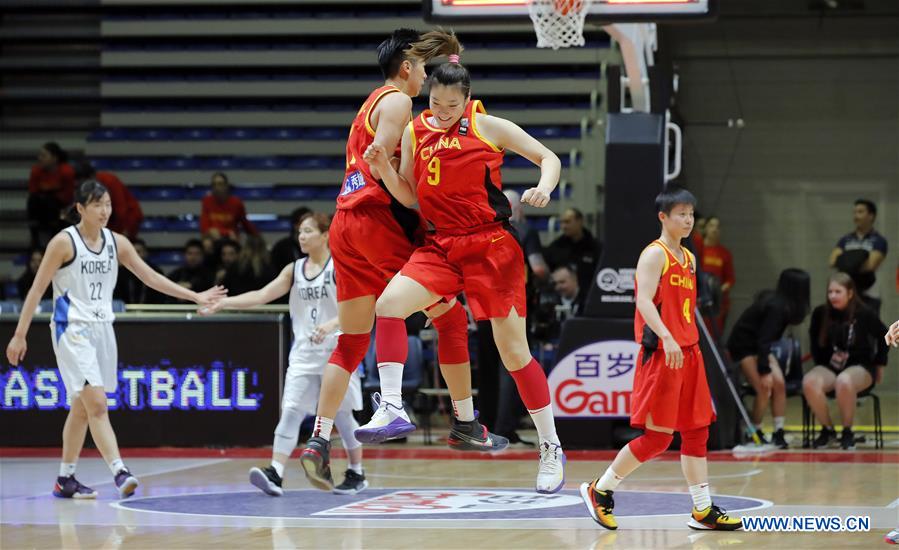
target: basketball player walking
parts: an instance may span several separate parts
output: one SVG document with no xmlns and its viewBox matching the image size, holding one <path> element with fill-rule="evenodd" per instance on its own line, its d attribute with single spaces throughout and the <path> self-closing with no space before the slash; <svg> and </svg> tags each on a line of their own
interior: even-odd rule
<svg viewBox="0 0 899 550">
<path fill-rule="evenodd" d="M 741 520 L 731 518 L 711 502 L 707 468 L 707 450 L 708 428 L 715 416 L 698 342 L 699 336 L 693 312 L 696 304 L 696 264 L 694 256 L 680 244 L 693 230 L 695 197 L 686 190 L 669 187 L 655 198 L 662 229 L 660 237 L 645 248 L 639 257 L 636 274 L 635 340 L 641 344 L 632 397 L 631 425 L 644 430 L 644 434 L 627 444 L 600 478 L 581 485 L 580 492 L 592 518 L 603 527 L 613 530 L 618 526 L 613 514 L 613 492 L 621 481 L 645 462 L 665 451 L 671 443 L 674 430 L 681 433 L 681 464 L 694 504 L 688 526 L 695 529 L 714 530 L 736 530 L 742 528 Z"/>
<path fill-rule="evenodd" d="M 6 355 L 10 364 L 17 365 L 24 359 L 27 349 L 26 336 L 40 298 L 52 280 L 54 309 L 50 326 L 52 343 L 59 371 L 71 404 L 63 430 L 63 456 L 53 494 L 59 498 L 94 499 L 98 493 L 75 479 L 76 464 L 84 443 L 88 428 L 97 447 L 110 469 L 120 497 L 125 498 L 133 494 L 139 483 L 122 461 L 117 442 L 108 414 L 106 394 L 117 388 L 117 347 L 113 326 L 112 296 L 120 264 L 129 269 L 147 286 L 170 296 L 202 305 L 210 305 L 225 295 L 225 289 L 216 286 L 200 293 L 186 289 L 154 271 L 141 259 L 128 239 L 105 228 L 112 212 L 111 200 L 107 189 L 97 181 L 87 180 L 76 191 L 76 209 L 80 221 L 58 233 L 50 241 L 31 288 L 26 296 L 16 330 L 7 347 Z"/>
</svg>

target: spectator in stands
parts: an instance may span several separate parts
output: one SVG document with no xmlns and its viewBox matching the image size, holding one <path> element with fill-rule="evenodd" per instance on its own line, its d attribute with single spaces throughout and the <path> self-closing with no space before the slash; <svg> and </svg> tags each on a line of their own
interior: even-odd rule
<svg viewBox="0 0 899 550">
<path fill-rule="evenodd" d="M 34 249 L 30 251 L 28 263 L 25 270 L 16 282 L 19 298 L 24 299 L 33 283 L 39 266 L 43 258 L 43 251 L 40 249 Z M 48 300 L 52 299 L 52 288 L 49 286 L 40 300 Z"/>
<path fill-rule="evenodd" d="M 583 309 L 585 298 L 584 294 L 580 290 L 575 268 L 571 266 L 560 266 L 553 271 L 552 276 L 552 281 L 555 291 L 559 298 L 560 304 L 564 308 L 560 316 L 560 321 L 568 318 L 577 316 Z"/>
<path fill-rule="evenodd" d="M 109 192 L 112 205 L 112 213 L 107 224 L 108 229 L 122 234 L 134 241 L 138 233 L 140 225 L 144 218 L 139 202 L 125 185 L 114 173 L 106 171 L 96 171 L 88 160 L 82 158 L 74 162 L 76 184 L 80 184 L 87 180 L 92 179 L 98 181 L 104 185 Z"/>
<path fill-rule="evenodd" d="M 690 242 L 692 246 L 685 244 L 695 255 L 701 268 L 704 251 L 704 234 L 707 220 L 700 212 L 696 211 L 694 216 L 695 222 L 693 231 L 690 236 Z"/>
<path fill-rule="evenodd" d="M 218 172 L 212 175 L 211 184 L 211 192 L 202 199 L 202 208 L 200 222 L 201 233 L 217 239 L 225 237 L 237 240 L 241 228 L 248 234 L 254 235 L 258 233 L 256 227 L 248 220 L 244 203 L 240 198 L 231 194 L 231 187 L 227 177 L 224 173 Z"/>
<path fill-rule="evenodd" d="M 836 432 L 828 410 L 826 392 L 835 391 L 843 427 L 840 442 L 842 449 L 854 449 L 855 441 L 852 429 L 858 393 L 868 389 L 882 380 L 883 369 L 886 364 L 888 348 L 881 338 L 887 329 L 875 312 L 863 303 L 857 293 L 854 281 L 848 274 L 837 272 L 830 277 L 827 289 L 827 302 L 815 309 L 812 315 L 809 335 L 812 355 L 815 365 L 803 378 L 803 393 L 815 416 L 822 426 L 822 431 L 814 443 L 815 447 L 825 447 L 836 440 Z"/>
<path fill-rule="evenodd" d="M 164 302 L 164 296 L 155 290 L 147 286 L 129 270 L 120 265 L 113 297 L 126 303 L 135 304 L 156 304 Z M 163 270 L 151 261 L 146 243 L 141 238 L 136 238 L 132 242 L 136 252 L 149 267 L 158 273 L 163 274 Z"/>
<path fill-rule="evenodd" d="M 577 269 L 579 286 L 584 289 L 590 289 L 601 254 L 601 245 L 584 226 L 584 217 L 582 212 L 575 208 L 567 208 L 561 217 L 560 224 L 563 235 L 559 237 L 548 246 L 545 251 L 545 256 L 550 267 L 554 269 L 563 265 L 572 265 Z"/>
<path fill-rule="evenodd" d="M 63 214 L 73 203 L 75 182 L 73 169 L 69 164 L 66 152 L 55 142 L 48 142 L 41 147 L 37 156 L 37 163 L 32 166 L 29 179 L 27 209 L 32 248 L 41 248 L 46 245 L 50 238 L 67 225 L 62 219 Z"/>
<path fill-rule="evenodd" d="M 223 284 L 228 272 L 236 268 L 241 247 L 237 242 L 231 239 L 221 239 L 216 245 L 219 260 L 216 267 L 215 284 L 219 285 Z"/>
<path fill-rule="evenodd" d="M 701 258 L 701 269 L 709 279 L 710 284 L 717 300 L 717 314 L 712 318 L 706 319 L 710 332 L 718 338 L 723 332 L 725 323 L 730 307 L 730 291 L 735 282 L 735 274 L 731 252 L 720 243 L 720 219 L 711 215 L 707 220 L 704 231 L 704 239 L 703 254 Z"/>
<path fill-rule="evenodd" d="M 290 235 L 279 240 L 273 247 L 271 251 L 271 262 L 274 269 L 278 270 L 291 263 L 306 256 L 299 247 L 298 241 L 298 237 L 301 220 L 312 211 L 306 207 L 300 207 L 293 210 L 290 216 L 291 224 L 291 231 Z"/>
<path fill-rule="evenodd" d="M 234 296 L 250 291 L 260 289 L 274 277 L 266 244 L 262 236 L 257 234 L 250 234 L 240 251 L 236 264 L 233 268 L 226 271 L 223 283 L 230 295 Z"/>
<path fill-rule="evenodd" d="M 184 264 L 170 273 L 169 278 L 184 287 L 193 290 L 209 288 L 213 282 L 214 274 L 204 263 L 204 255 L 202 242 L 198 239 L 191 239 L 185 244 L 184 251 Z"/>
<path fill-rule="evenodd" d="M 786 388 L 783 370 L 771 352 L 772 344 L 779 340 L 788 326 L 801 324 L 809 312 L 809 275 L 805 271 L 791 268 L 781 272 L 776 291 L 762 291 L 743 313 L 733 327 L 727 346 L 733 360 L 738 362 L 743 373 L 755 392 L 755 397 L 751 415 L 754 426 L 747 428 L 756 431 L 761 439 L 766 442 L 761 429 L 761 419 L 770 402 L 774 421 L 773 443 L 780 448 L 787 448 L 784 430 L 786 406 Z"/>
<path fill-rule="evenodd" d="M 878 314 L 881 302 L 875 284 L 877 270 L 887 254 L 887 240 L 873 228 L 877 213 L 876 204 L 867 199 L 860 198 L 855 201 L 853 215 L 855 230 L 840 238 L 830 257 L 829 266 L 849 274 L 853 279 L 862 299 Z"/>
</svg>

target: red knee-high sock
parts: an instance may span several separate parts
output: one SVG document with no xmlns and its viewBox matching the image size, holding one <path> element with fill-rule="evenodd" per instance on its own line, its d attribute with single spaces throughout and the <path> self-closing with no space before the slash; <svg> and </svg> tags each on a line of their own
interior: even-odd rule
<svg viewBox="0 0 899 550">
<path fill-rule="evenodd" d="M 523 403 L 529 411 L 535 411 L 543 408 L 550 404 L 550 394 L 546 376 L 541 366 L 533 357 L 530 362 L 524 367 L 516 371 L 509 371 L 516 384 Z"/>
<path fill-rule="evenodd" d="M 378 317 L 376 321 L 376 350 L 381 389 L 381 396 L 383 400 L 396 406 L 400 406 L 402 402 L 402 377 L 403 367 L 408 355 L 408 344 L 406 327 L 404 319 L 388 317 Z"/>
</svg>

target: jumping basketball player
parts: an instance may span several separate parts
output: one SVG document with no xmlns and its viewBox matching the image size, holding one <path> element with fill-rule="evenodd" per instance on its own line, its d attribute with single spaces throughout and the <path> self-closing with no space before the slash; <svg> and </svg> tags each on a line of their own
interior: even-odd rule
<svg viewBox="0 0 899 550">
<path fill-rule="evenodd" d="M 147 286 L 170 296 L 207 306 L 224 296 L 225 290 L 216 286 L 200 294 L 186 289 L 154 271 L 141 259 L 128 239 L 105 228 L 111 214 L 111 199 L 105 186 L 89 179 L 76 190 L 76 209 L 80 222 L 63 230 L 51 239 L 24 304 L 14 335 L 8 345 L 6 355 L 10 364 L 18 365 L 27 352 L 26 336 L 40 298 L 52 280 L 54 308 L 50 326 L 52 343 L 58 366 L 71 406 L 63 430 L 63 457 L 53 494 L 61 498 L 92 499 L 97 497 L 96 491 L 80 483 L 75 477 L 76 463 L 84 443 L 88 427 L 99 451 L 111 470 L 120 497 L 125 498 L 133 494 L 139 483 L 122 461 L 117 442 L 107 411 L 107 392 L 115 392 L 117 385 L 117 348 L 113 325 L 112 297 L 120 263 L 131 271 Z"/>
<path fill-rule="evenodd" d="M 330 231 L 330 242 L 336 274 L 339 323 L 342 333 L 324 372 L 314 432 L 301 456 L 301 463 L 312 485 L 322 488 L 332 486 L 329 462 L 329 440 L 336 411 L 345 394 L 350 377 L 368 350 L 375 313 L 375 301 L 390 280 L 404 264 L 423 237 L 423 223 L 418 213 L 403 206 L 383 187 L 378 170 L 369 166 L 363 155 L 369 145 L 375 143 L 394 154 L 403 130 L 411 118 L 412 98 L 419 94 L 426 75 L 424 65 L 431 57 L 415 57 L 406 52 L 420 37 L 416 31 L 400 29 L 378 46 L 378 58 L 385 80 L 384 85 L 374 90 L 365 101 L 353 121 L 347 143 L 345 179 L 337 200 L 337 209 Z M 498 451 L 508 445 L 508 440 L 489 433 L 475 418 L 472 401 L 466 313 L 455 299 L 428 312 L 438 333 L 438 360 L 453 401 L 456 414 L 448 442 L 457 450 Z M 403 407 L 401 395 L 402 365 L 378 369 L 380 378 L 392 390 L 383 392 L 374 417 L 367 430 L 357 431 L 357 439 L 365 443 L 375 443 L 405 435 L 415 429 Z"/>
<path fill-rule="evenodd" d="M 708 428 L 715 416 L 698 342 L 699 338 L 694 316 L 696 301 L 696 265 L 694 256 L 679 243 L 693 231 L 695 198 L 686 190 L 669 187 L 655 199 L 662 230 L 660 237 L 644 249 L 638 261 L 636 275 L 635 339 L 642 344 L 633 386 L 631 425 L 644 430 L 644 434 L 624 447 L 601 478 L 581 485 L 580 492 L 593 519 L 606 529 L 618 529 L 613 513 L 613 492 L 621 481 L 645 462 L 665 451 L 671 443 L 674 430 L 681 433 L 681 464 L 694 504 L 688 525 L 693 529 L 734 530 L 742 528 L 741 520 L 731 518 L 711 502 L 707 469 L 707 450 Z"/>
<path fill-rule="evenodd" d="M 540 457 L 536 488 L 540 493 L 555 493 L 564 485 L 564 456 L 555 428 L 548 385 L 543 369 L 531 355 L 526 336 L 525 261 L 521 247 L 511 231 L 509 203 L 502 190 L 500 169 L 506 147 L 542 168 L 538 184 L 525 192 L 521 200 L 535 207 L 545 207 L 560 178 L 561 163 L 556 155 L 512 122 L 487 115 L 480 101 L 470 99 L 470 74 L 459 62 L 461 46 L 453 34 L 437 31 L 414 46 L 410 53 L 417 56 L 449 55 L 450 61 L 433 70 L 430 80 L 430 108 L 414 119 L 403 134 L 400 175 L 389 162 L 389 151 L 376 142 L 369 147 L 365 158 L 378 169 L 393 195 L 406 204 L 419 203 L 423 215 L 437 230 L 424 247 L 417 250 L 377 301 L 376 349 L 379 365 L 403 365 L 408 351 L 404 319 L 414 312 L 464 291 L 477 320 L 490 320 L 500 356 L 518 386 L 519 392 L 536 426 L 540 440 Z M 391 381 L 381 378 L 381 391 L 389 392 Z"/>
<path fill-rule="evenodd" d="M 227 308 L 238 309 L 266 304 L 288 293 L 293 336 L 282 397 L 281 416 L 275 431 L 271 464 L 265 468 L 252 467 L 249 472 L 250 482 L 268 495 L 281 496 L 286 463 L 297 443 L 301 423 L 307 415 L 314 415 L 322 383 L 322 372 L 338 340 L 337 297 L 333 265 L 328 244 L 330 219 L 325 213 L 306 214 L 301 222 L 298 237 L 300 248 L 308 256 L 286 266 L 276 278 L 262 289 L 223 299 L 211 307 L 199 310 L 201 314 L 210 314 Z M 352 411 L 362 409 L 361 381 L 357 373 L 350 376 L 348 389 L 334 419 L 347 454 L 349 463 L 343 483 L 332 490 L 338 494 L 356 494 L 368 486 L 362 466 L 362 446 L 353 434 L 358 425 Z M 327 490 L 332 487 L 318 487 Z"/>
</svg>

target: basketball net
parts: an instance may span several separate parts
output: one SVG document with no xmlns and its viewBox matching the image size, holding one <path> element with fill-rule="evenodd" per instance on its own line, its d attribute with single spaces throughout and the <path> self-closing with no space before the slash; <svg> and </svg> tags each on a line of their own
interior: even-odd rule
<svg viewBox="0 0 899 550">
<path fill-rule="evenodd" d="M 583 34 L 585 19 L 591 0 L 530 0 L 528 7 L 530 17 L 533 22 L 538 41 L 537 47 L 557 49 L 585 45 L 585 40 Z"/>
</svg>

